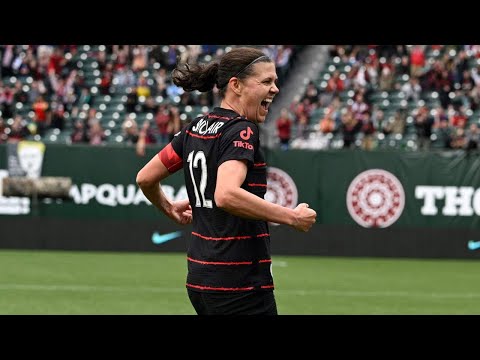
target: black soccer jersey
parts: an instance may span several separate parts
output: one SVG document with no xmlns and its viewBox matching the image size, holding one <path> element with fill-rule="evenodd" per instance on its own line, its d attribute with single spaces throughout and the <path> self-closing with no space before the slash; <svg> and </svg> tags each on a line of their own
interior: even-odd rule
<svg viewBox="0 0 480 360">
<path fill-rule="evenodd" d="M 217 207 L 214 199 L 217 177 L 217 169 L 224 162 L 230 160 L 246 160 L 249 169 L 242 188 L 264 199 L 267 188 L 266 179 L 266 162 L 259 145 L 259 130 L 257 124 L 242 117 L 232 110 L 216 108 L 208 115 L 196 119 L 175 136 L 171 144 L 178 157 L 182 159 L 186 186 L 193 214 L 193 230 L 189 240 L 187 253 L 188 265 L 187 288 L 200 291 L 244 291 L 273 289 L 273 279 L 271 273 L 270 236 L 267 222 L 247 219 L 235 216 Z"/>
</svg>

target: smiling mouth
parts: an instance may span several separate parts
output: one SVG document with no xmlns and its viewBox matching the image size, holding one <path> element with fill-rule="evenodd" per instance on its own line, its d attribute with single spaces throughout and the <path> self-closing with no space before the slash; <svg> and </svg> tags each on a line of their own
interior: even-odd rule
<svg viewBox="0 0 480 360">
<path fill-rule="evenodd" d="M 267 113 L 272 102 L 272 100 L 271 99 L 265 100 L 264 99 L 261 103 L 262 108 L 263 108 Z"/>
</svg>

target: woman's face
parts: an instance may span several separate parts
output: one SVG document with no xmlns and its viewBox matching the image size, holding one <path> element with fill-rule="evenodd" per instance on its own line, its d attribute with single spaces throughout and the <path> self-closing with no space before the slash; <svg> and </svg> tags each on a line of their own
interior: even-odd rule
<svg viewBox="0 0 480 360">
<path fill-rule="evenodd" d="M 267 116 L 269 107 L 274 97 L 279 91 L 276 82 L 278 79 L 276 72 L 275 65 L 273 62 L 260 62 L 252 65 L 253 74 L 241 81 L 243 85 L 240 101 L 244 116 L 248 119 L 259 123 L 263 123 Z"/>
</svg>

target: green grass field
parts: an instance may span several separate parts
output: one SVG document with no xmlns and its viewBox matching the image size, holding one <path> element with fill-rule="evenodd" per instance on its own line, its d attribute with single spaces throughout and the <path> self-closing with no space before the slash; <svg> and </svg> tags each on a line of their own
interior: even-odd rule
<svg viewBox="0 0 480 360">
<path fill-rule="evenodd" d="M 185 290 L 186 263 L 185 254 L 145 253 L 124 253 L 0 250 L 0 314 L 162 314 L 187 315 L 194 314 Z M 273 256 L 273 272 L 275 280 L 279 314 L 480 314 L 480 261 L 349 258 Z"/>
</svg>

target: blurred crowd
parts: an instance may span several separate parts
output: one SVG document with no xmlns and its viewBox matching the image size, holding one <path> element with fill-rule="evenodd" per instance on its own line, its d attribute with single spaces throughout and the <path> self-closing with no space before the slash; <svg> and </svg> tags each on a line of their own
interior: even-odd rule
<svg viewBox="0 0 480 360">
<path fill-rule="evenodd" d="M 146 145 L 166 142 L 198 113 L 191 110 L 199 108 L 205 111 L 219 103 L 218 90 L 208 93 L 187 93 L 172 83 L 169 72 L 180 62 L 212 61 L 233 46 L 203 45 L 0 45 L 0 143 L 25 139 L 48 141 L 62 139 L 68 144 L 82 143 L 96 145 L 111 143 L 135 144 L 139 155 L 143 154 Z M 286 45 L 264 45 L 262 50 L 276 62 L 280 82 L 284 81 L 300 46 Z M 122 103 L 113 105 L 113 99 L 120 97 Z"/>
<path fill-rule="evenodd" d="M 94 145 L 113 144 L 135 145 L 140 156 L 148 144 L 165 144 L 189 121 L 219 103 L 217 90 L 207 93 L 186 93 L 171 82 L 170 73 L 178 62 L 212 61 L 234 45 L 0 45 L 0 143 L 28 139 L 72 144 L 81 143 Z M 275 121 L 279 144 L 283 149 L 296 148 L 326 149 L 333 148 L 360 148 L 366 150 L 382 148 L 421 150 L 434 148 L 449 149 L 477 149 L 480 141 L 480 45 L 330 45 L 326 66 L 317 77 L 310 79 L 302 96 L 293 99 L 289 107 L 282 109 L 280 117 Z M 292 45 L 263 45 L 262 50 L 276 62 L 280 85 L 285 81 L 302 46 Z"/>
<path fill-rule="evenodd" d="M 479 147 L 480 137 L 479 123 L 480 115 L 480 45 L 330 45 L 326 70 L 319 77 L 309 82 L 303 95 L 293 100 L 289 109 L 285 108 L 277 120 L 277 133 L 280 146 L 284 149 L 291 147 L 320 149 L 337 148 L 360 148 L 366 150 L 378 148 L 406 149 L 417 150 L 434 148 L 447 149 L 475 149 Z"/>
</svg>

